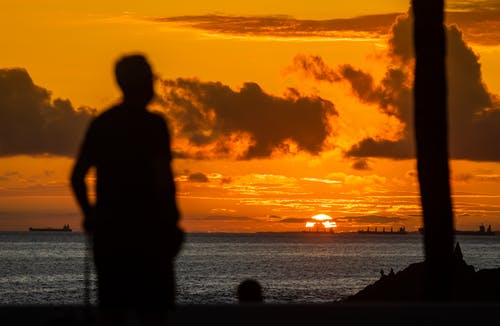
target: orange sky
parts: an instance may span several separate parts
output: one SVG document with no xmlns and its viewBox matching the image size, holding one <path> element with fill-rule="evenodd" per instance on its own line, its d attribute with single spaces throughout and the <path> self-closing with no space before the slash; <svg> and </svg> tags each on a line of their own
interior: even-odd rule
<svg viewBox="0 0 500 326">
<path fill-rule="evenodd" d="M 33 0 L 4 5 L 0 18 L 4 46 L 0 56 L 0 95 L 0 113 L 0 230 L 24 230 L 31 226 L 61 226 L 68 223 L 78 230 L 81 218 L 68 188 L 68 177 L 78 143 L 89 118 L 120 99 L 112 74 L 114 61 L 123 54 L 138 51 L 147 55 L 160 79 L 156 86 L 159 100 L 151 107 L 168 115 L 173 138 L 174 166 L 183 226 L 189 231 L 213 232 L 300 231 L 314 214 L 330 214 L 340 230 L 347 231 L 372 226 L 416 229 L 422 223 L 412 148 L 411 97 L 412 60 L 407 0 L 355 1 L 342 5 L 318 1 L 254 1 L 244 4 L 232 1 L 190 1 L 184 5 L 161 1 L 43 1 Z M 500 147 L 496 145 L 499 131 L 500 55 L 500 7 L 495 1 L 447 2 L 449 27 L 450 149 L 455 212 L 457 228 L 476 228 L 481 222 L 500 229 Z"/>
</svg>

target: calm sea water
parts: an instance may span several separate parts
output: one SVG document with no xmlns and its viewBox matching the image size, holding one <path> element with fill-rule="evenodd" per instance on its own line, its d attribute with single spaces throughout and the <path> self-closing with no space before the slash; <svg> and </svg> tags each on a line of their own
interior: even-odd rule
<svg viewBox="0 0 500 326">
<path fill-rule="evenodd" d="M 392 268 L 397 272 L 412 263 L 423 261 L 422 236 L 415 234 L 386 236 L 380 235 L 340 234 L 263 233 L 259 234 L 190 234 L 176 263 L 178 303 L 214 304 L 219 303 L 236 303 L 236 290 L 238 283 L 247 278 L 257 279 L 263 286 L 266 303 L 325 303 L 334 302 L 353 294 L 379 278 L 381 268 L 387 273 Z M 79 233 L 51 233 L 5 232 L 0 234 L 0 304 L 77 304 L 83 302 L 85 247 L 85 236 Z M 463 236 L 457 238 L 461 245 L 465 260 L 477 269 L 500 267 L 500 236 Z M 95 276 L 92 275 L 92 297 L 95 301 Z"/>
</svg>

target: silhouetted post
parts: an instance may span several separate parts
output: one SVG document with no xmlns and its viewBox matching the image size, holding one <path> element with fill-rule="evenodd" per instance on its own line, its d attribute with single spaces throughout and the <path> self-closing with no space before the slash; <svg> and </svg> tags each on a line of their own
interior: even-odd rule
<svg viewBox="0 0 500 326">
<path fill-rule="evenodd" d="M 415 104 L 414 114 L 417 151 L 417 164 L 425 231 L 425 253 L 428 269 L 426 289 L 426 299 L 431 300 L 445 300 L 450 298 L 452 267 L 451 262 L 453 250 L 453 218 L 449 179 L 447 121 L 447 91 L 445 62 L 446 48 L 446 43 L 444 23 L 444 0 L 412 0 L 414 19 L 414 39 L 416 63 L 414 88 Z"/>
</svg>

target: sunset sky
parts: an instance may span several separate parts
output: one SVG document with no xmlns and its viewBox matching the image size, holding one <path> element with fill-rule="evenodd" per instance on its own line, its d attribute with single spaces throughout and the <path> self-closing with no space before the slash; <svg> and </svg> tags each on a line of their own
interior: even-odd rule
<svg viewBox="0 0 500 326">
<path fill-rule="evenodd" d="M 114 63 L 121 55 L 140 52 L 147 56 L 158 78 L 156 85 L 157 97 L 150 109 L 165 113 L 173 136 L 174 167 L 183 227 L 190 232 L 302 231 L 313 215 L 324 214 L 331 216 L 339 231 L 352 231 L 368 227 L 401 227 L 414 231 L 422 224 L 414 153 L 412 111 L 413 55 L 408 0 L 301 1 L 257 0 L 244 2 L 224 0 L 178 2 L 154 0 L 132 1 L 104 1 L 20 0 L 1 3 L 2 50 L 0 54 L 0 230 L 25 230 L 29 227 L 60 227 L 67 223 L 79 231 L 81 218 L 67 180 L 80 142 L 89 120 L 121 99 L 113 74 Z M 451 177 L 456 228 L 475 229 L 482 223 L 500 230 L 500 3 L 496 1 L 455 1 L 447 1 L 448 70 Z"/>
</svg>

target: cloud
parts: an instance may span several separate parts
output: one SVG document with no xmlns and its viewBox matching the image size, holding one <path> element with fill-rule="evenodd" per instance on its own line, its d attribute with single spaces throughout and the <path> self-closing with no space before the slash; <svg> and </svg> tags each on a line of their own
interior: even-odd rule
<svg viewBox="0 0 500 326">
<path fill-rule="evenodd" d="M 500 36 L 500 3 L 496 0 L 476 1 L 464 1 L 450 5 L 450 10 L 446 15 L 447 22 L 451 24 L 457 24 L 464 31 L 467 40 L 476 44 L 498 46 L 498 40 Z"/>
<path fill-rule="evenodd" d="M 454 1 L 450 1 L 447 5 L 449 10 L 453 11 L 458 10 L 458 12 L 472 12 L 483 11 L 500 10 L 500 3 L 496 0 L 485 0 L 463 1 L 456 0 Z"/>
<path fill-rule="evenodd" d="M 72 157 L 76 154 L 80 140 L 89 121 L 96 114 L 95 110 L 88 108 L 81 108 L 75 109 L 69 101 L 58 98 L 52 101 L 50 91 L 34 84 L 27 71 L 23 69 L 0 69 L 0 157 L 19 155 L 35 155 L 48 154 Z"/>
<path fill-rule="evenodd" d="M 284 15 L 272 16 L 235 16 L 213 15 L 162 17 L 150 19 L 153 21 L 161 23 L 172 24 L 184 28 L 192 28 L 215 34 L 226 35 L 251 36 L 256 36 L 261 37 L 266 36 L 288 38 L 321 37 L 334 38 L 357 37 L 377 37 L 387 33 L 387 29 L 398 14 L 394 13 L 389 14 L 371 15 L 342 19 L 318 20 L 303 20 Z"/>
<path fill-rule="evenodd" d="M 415 153 L 413 143 L 408 137 L 398 141 L 384 140 L 380 140 L 372 138 L 367 138 L 354 145 L 346 152 L 346 156 L 355 158 L 374 157 L 381 158 L 404 159 L 415 158 Z"/>
<path fill-rule="evenodd" d="M 312 219 L 304 218 L 284 218 L 279 221 L 281 223 L 299 223 L 301 224 L 306 223 L 306 222 L 311 220 Z"/>
<path fill-rule="evenodd" d="M 291 88 L 282 98 L 265 93 L 256 83 L 247 83 L 239 90 L 234 90 L 220 83 L 205 83 L 195 80 L 179 79 L 174 81 L 163 81 L 163 100 L 167 105 L 176 135 L 188 142 L 185 147 L 173 148 L 177 158 L 196 158 L 219 157 L 245 159 L 270 157 L 274 153 L 292 154 L 302 151 L 317 155 L 322 149 L 325 139 L 331 133 L 329 118 L 338 114 L 332 103 L 318 97 L 304 96 Z M 76 153 L 81 139 L 90 119 L 96 115 L 96 110 L 88 108 L 74 108 L 69 100 L 58 99 L 52 100 L 50 91 L 34 84 L 27 71 L 20 69 L 2 69 L 0 73 L 0 156 L 29 155 L 38 155 L 47 154 L 73 157 Z M 229 179 L 223 179 L 224 184 L 232 181 Z"/>
<path fill-rule="evenodd" d="M 150 18 L 149 21 L 166 24 L 180 28 L 196 29 L 211 34 L 232 37 L 236 36 L 245 37 L 267 37 L 298 40 L 315 38 L 344 39 L 369 38 L 381 38 L 388 34 L 391 25 L 397 17 L 404 13 L 389 13 L 385 14 L 367 15 L 349 18 L 322 20 L 312 20 L 298 19 L 288 16 L 281 15 L 275 16 L 242 16 L 210 15 L 163 17 Z M 497 0 L 491 1 L 478 1 L 457 3 L 449 5 L 446 14 L 446 20 L 448 24 L 457 24 L 466 33 L 468 41 L 478 44 L 496 46 L 500 35 L 500 7 Z"/>
<path fill-rule="evenodd" d="M 406 68 L 400 67 L 391 67 L 386 71 L 385 75 L 378 85 L 375 82 L 373 77 L 368 73 L 354 67 L 348 64 L 341 65 L 335 69 L 328 66 L 321 57 L 314 55 L 307 55 L 299 54 L 294 59 L 292 65 L 286 70 L 299 72 L 306 77 L 315 79 L 319 81 L 332 82 L 346 81 L 350 84 L 353 95 L 363 102 L 378 104 L 381 111 L 386 114 L 395 116 L 405 121 L 410 119 L 411 115 L 411 84 L 409 80 L 409 73 Z"/>
<path fill-rule="evenodd" d="M 397 159 L 406 159 L 415 157 L 413 114 L 412 72 L 408 69 L 412 64 L 411 35 L 411 22 L 409 16 L 401 16 L 396 21 L 391 30 L 388 56 L 392 62 L 381 81 L 377 84 L 370 74 L 349 65 L 342 65 L 335 69 L 328 67 L 316 57 L 301 56 L 298 61 L 307 61 L 307 64 L 298 64 L 294 61 L 294 68 L 298 70 L 308 67 L 314 72 L 321 67 L 321 71 L 327 71 L 335 77 L 325 78 L 313 73 L 308 75 L 322 81 L 333 82 L 344 81 L 350 84 L 353 95 L 363 102 L 377 105 L 381 113 L 398 118 L 405 128 L 397 140 L 380 137 L 370 137 L 362 140 L 346 151 L 346 156 L 355 158 L 382 157 Z M 478 57 L 463 39 L 463 34 L 455 25 L 447 26 L 448 62 L 447 60 L 449 97 L 449 141 L 451 158 L 478 161 L 500 161 L 500 142 L 495 141 L 500 135 L 500 101 L 496 95 L 490 93 L 482 80 L 481 67 Z"/>
<path fill-rule="evenodd" d="M 458 174 L 452 177 L 454 181 L 467 183 L 472 181 L 487 182 L 491 182 L 498 183 L 500 180 L 500 175 L 498 174 L 481 174 L 461 173 L 463 174 Z"/>
<path fill-rule="evenodd" d="M 355 160 L 351 166 L 353 169 L 358 170 L 369 170 L 371 169 L 369 165 L 367 160 L 365 159 L 357 159 L 359 160 Z"/>
<path fill-rule="evenodd" d="M 274 215 L 269 215 L 268 217 L 267 215 L 268 221 L 279 222 L 282 218 L 280 216 Z"/>
<path fill-rule="evenodd" d="M 174 80 L 164 80 L 159 92 L 161 101 L 170 118 L 174 137 L 179 139 L 178 144 L 184 144 L 173 149 L 185 157 L 204 159 L 209 158 L 230 158 L 243 159 L 266 158 L 275 153 L 293 154 L 303 151 L 314 155 L 321 152 L 327 136 L 332 132 L 330 118 L 337 116 L 333 103 L 315 96 L 302 96 L 295 90 L 291 90 L 282 97 L 267 94 L 255 83 L 245 83 L 241 89 L 235 90 L 219 82 L 204 82 L 194 79 L 180 79 Z"/>
<path fill-rule="evenodd" d="M 17 180 L 15 180 L 16 185 L 10 186 L 0 187 L 0 197 L 19 197 L 36 195 L 37 196 L 45 196 L 49 197 L 54 196 L 68 196 L 68 183 L 66 180 L 52 181 L 45 181 L 30 177 L 26 178 L 19 176 Z M 7 181 L 5 180 L 0 180 L 1 181 Z"/>
<path fill-rule="evenodd" d="M 196 173 L 193 173 L 188 176 L 188 180 L 192 182 L 205 183 L 209 182 L 209 181 L 208 177 L 204 174 L 200 172 Z"/>
<path fill-rule="evenodd" d="M 295 71 L 299 71 L 305 75 L 306 77 L 315 79 L 319 81 L 335 82 L 341 80 L 341 78 L 335 69 L 333 69 L 327 65 L 321 57 L 317 55 L 307 55 L 299 54 L 294 57 L 293 61 L 292 66 L 285 69 L 285 73 L 287 73 Z"/>
<path fill-rule="evenodd" d="M 220 179 L 220 183 L 223 184 L 231 184 L 233 182 L 233 178 L 231 177 L 223 177 Z"/>
<path fill-rule="evenodd" d="M 482 161 L 500 161 L 500 143 L 493 141 L 500 136 L 500 103 L 497 96 L 489 92 L 482 79 L 481 68 L 478 57 L 463 39 L 463 34 L 455 24 L 447 27 L 447 50 L 448 86 L 449 92 L 448 101 L 450 158 Z M 392 40 L 393 55 L 406 62 L 411 58 L 407 55 L 412 52 L 404 42 L 397 41 L 411 36 L 411 27 L 410 18 L 399 19 L 394 29 L 395 36 Z M 402 118 L 407 126 L 407 134 L 413 134 L 413 122 L 410 115 Z M 402 147 L 407 139 L 402 139 L 396 146 Z"/>
<path fill-rule="evenodd" d="M 17 178 L 21 176 L 21 174 L 17 171 L 7 171 L 0 175 L 0 181 L 8 181 L 14 178 Z"/>
<path fill-rule="evenodd" d="M 383 224 L 399 222 L 404 220 L 403 218 L 399 217 L 391 217 L 383 216 L 371 215 L 367 215 L 365 216 L 352 216 L 333 219 L 335 220 L 339 220 L 343 222 L 367 223 L 378 224 Z"/>
</svg>

